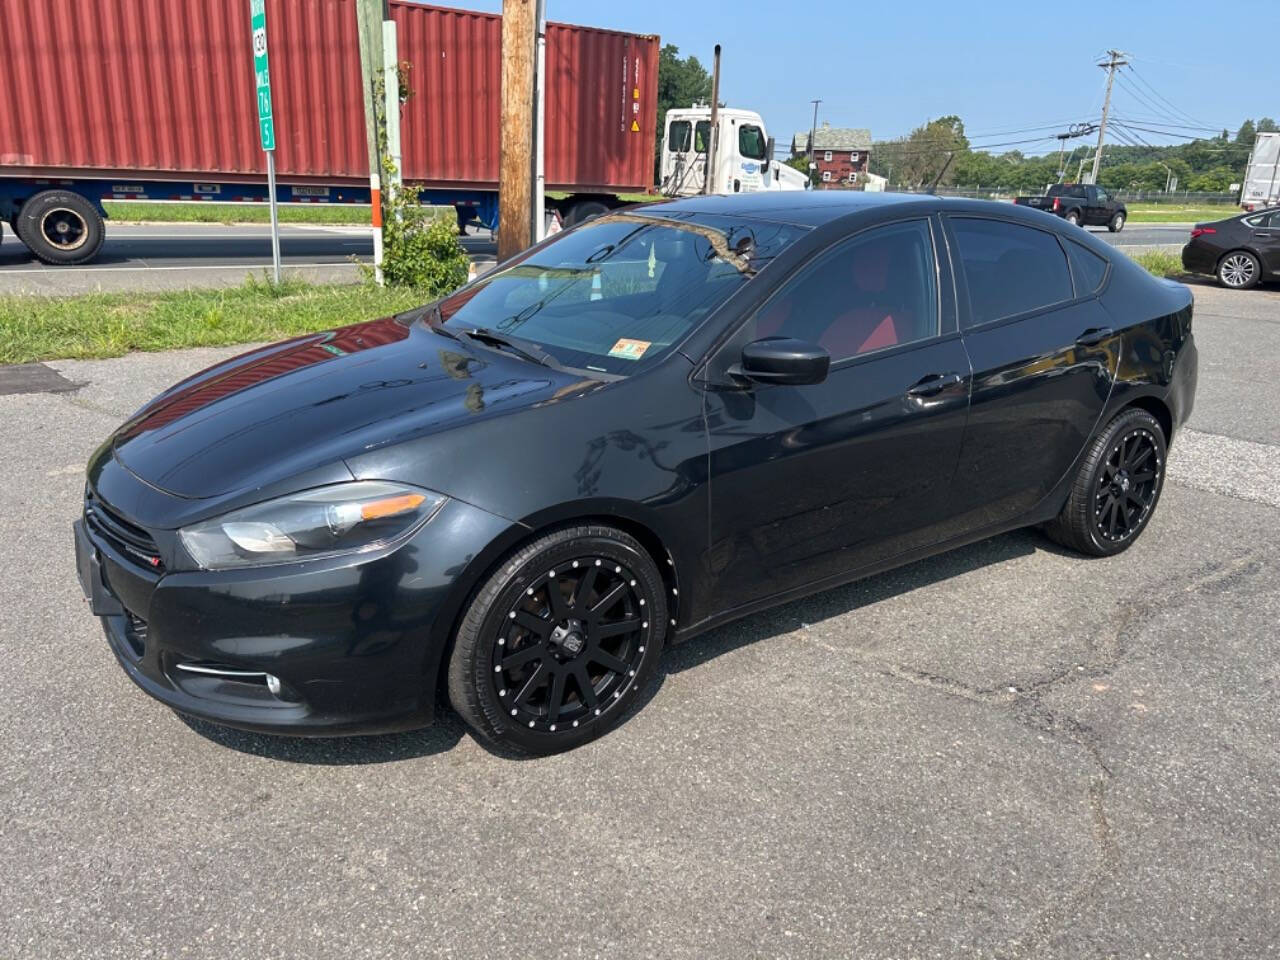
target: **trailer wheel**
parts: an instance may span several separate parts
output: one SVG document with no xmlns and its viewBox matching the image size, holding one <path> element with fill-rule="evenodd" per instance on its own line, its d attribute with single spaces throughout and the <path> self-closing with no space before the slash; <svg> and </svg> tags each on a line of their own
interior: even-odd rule
<svg viewBox="0 0 1280 960">
<path fill-rule="evenodd" d="M 586 199 L 588 200 L 579 200 L 571 204 L 564 218 L 566 226 L 573 226 L 593 217 L 607 213 L 610 209 L 608 205 L 602 201 Z"/>
<path fill-rule="evenodd" d="M 14 231 L 40 261 L 52 265 L 73 265 L 88 262 L 97 255 L 103 242 L 105 230 L 102 218 L 95 206 L 78 193 L 62 190 L 47 190 L 35 195 L 25 202 L 17 215 Z"/>
</svg>

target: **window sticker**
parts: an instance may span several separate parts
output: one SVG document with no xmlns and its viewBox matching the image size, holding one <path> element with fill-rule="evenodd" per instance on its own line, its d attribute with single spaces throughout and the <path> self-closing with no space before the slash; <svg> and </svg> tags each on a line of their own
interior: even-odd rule
<svg viewBox="0 0 1280 960">
<path fill-rule="evenodd" d="M 620 338 L 609 351 L 609 356 L 625 359 L 634 360 L 639 360 L 652 344 L 650 341 Z"/>
</svg>

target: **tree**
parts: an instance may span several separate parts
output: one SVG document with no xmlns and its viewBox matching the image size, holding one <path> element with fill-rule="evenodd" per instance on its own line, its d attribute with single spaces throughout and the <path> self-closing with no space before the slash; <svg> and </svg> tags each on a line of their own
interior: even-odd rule
<svg viewBox="0 0 1280 960">
<path fill-rule="evenodd" d="M 1256 129 L 1254 123 L 1251 119 L 1246 119 L 1240 127 L 1235 137 L 1235 143 L 1247 145 L 1252 145 L 1256 135 Z"/>
<path fill-rule="evenodd" d="M 958 116 L 950 115 L 929 122 L 917 128 L 906 138 L 877 144 L 873 149 L 873 155 L 879 154 L 878 166 L 893 165 L 894 182 L 910 187 L 930 186 L 948 164 L 949 155 L 965 153 L 968 148 L 963 122 Z M 948 169 L 940 183 L 952 183 L 955 176 L 954 169 Z"/>
<path fill-rule="evenodd" d="M 657 123 L 658 133 L 656 141 L 655 168 L 655 181 L 660 170 L 662 139 L 665 133 L 667 111 L 674 107 L 688 107 L 698 101 L 709 101 L 711 94 L 711 76 L 694 55 L 680 58 L 678 47 L 673 44 L 665 44 L 660 51 L 658 73 Z"/>
<path fill-rule="evenodd" d="M 787 165 L 799 171 L 809 177 L 811 186 L 816 186 L 816 171 L 811 170 L 809 164 L 809 159 L 807 155 L 802 155 L 788 158 L 783 162 Z"/>
<path fill-rule="evenodd" d="M 1280 128 L 1275 120 L 1270 117 L 1263 117 L 1257 122 L 1256 129 L 1258 133 L 1280 132 Z"/>
</svg>

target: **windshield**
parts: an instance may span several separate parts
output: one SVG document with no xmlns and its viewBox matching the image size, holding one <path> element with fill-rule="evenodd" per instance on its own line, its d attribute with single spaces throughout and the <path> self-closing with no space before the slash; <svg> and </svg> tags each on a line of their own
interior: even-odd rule
<svg viewBox="0 0 1280 960">
<path fill-rule="evenodd" d="M 537 346 L 563 367 L 626 375 L 656 362 L 779 253 L 807 231 L 804 227 L 717 216 L 684 213 L 676 220 L 631 213 L 605 215 L 567 233 L 511 265 L 497 270 L 439 303 L 439 318 L 451 332 L 489 331 Z"/>
</svg>

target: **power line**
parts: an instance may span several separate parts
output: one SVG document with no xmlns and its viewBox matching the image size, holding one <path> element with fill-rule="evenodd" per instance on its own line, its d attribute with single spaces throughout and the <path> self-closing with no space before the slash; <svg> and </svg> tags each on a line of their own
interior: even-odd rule
<svg viewBox="0 0 1280 960">
<path fill-rule="evenodd" d="M 1173 123 L 1183 123 L 1182 118 L 1170 113 L 1168 109 L 1156 103 L 1133 84 L 1123 73 L 1119 73 L 1118 78 L 1124 90 L 1146 109 L 1150 110 L 1160 117 Z"/>
<path fill-rule="evenodd" d="M 1143 76 L 1136 71 L 1134 67 L 1130 64 L 1127 69 L 1132 76 L 1158 99 L 1166 104 L 1172 109 L 1175 114 L 1179 114 L 1185 119 L 1194 124 L 1203 124 L 1203 121 L 1192 116 L 1175 105 L 1150 84 Z"/>
</svg>

